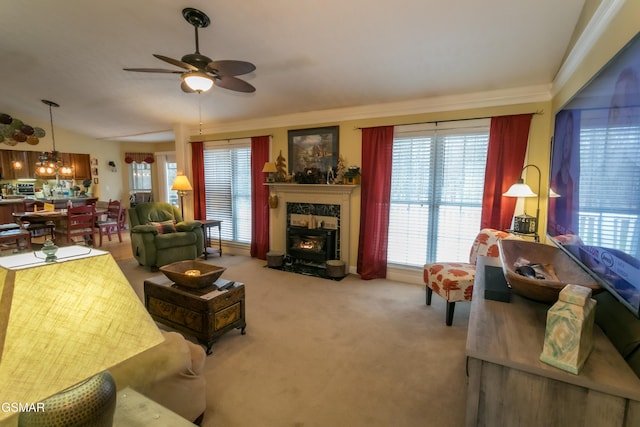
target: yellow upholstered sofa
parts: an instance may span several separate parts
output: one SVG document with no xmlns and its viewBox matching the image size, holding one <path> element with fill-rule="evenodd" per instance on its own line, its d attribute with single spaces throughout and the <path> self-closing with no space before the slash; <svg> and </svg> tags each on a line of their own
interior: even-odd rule
<svg viewBox="0 0 640 427">
<path fill-rule="evenodd" d="M 135 390 L 185 418 L 198 424 L 202 419 L 206 406 L 204 370 L 206 355 L 203 348 L 187 340 L 179 332 L 163 332 L 165 342 L 109 369 L 115 381 L 118 391 L 128 387 Z"/>
</svg>

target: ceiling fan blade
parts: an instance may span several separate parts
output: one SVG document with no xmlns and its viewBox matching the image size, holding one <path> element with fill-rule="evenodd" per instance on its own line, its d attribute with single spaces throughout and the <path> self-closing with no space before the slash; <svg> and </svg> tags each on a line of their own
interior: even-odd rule
<svg viewBox="0 0 640 427">
<path fill-rule="evenodd" d="M 192 65 L 172 58 L 157 54 L 153 54 L 153 56 L 159 59 L 171 64 L 190 71 L 198 71 L 198 68 Z"/>
<path fill-rule="evenodd" d="M 213 61 L 207 64 L 207 71 L 214 73 L 220 76 L 234 76 L 246 74 L 251 72 L 256 69 L 255 65 L 251 63 L 243 61 L 229 60 L 222 60 L 218 61 Z"/>
<path fill-rule="evenodd" d="M 230 76 L 223 76 L 214 79 L 214 83 L 216 86 L 235 91 L 249 93 L 255 92 L 255 87 L 243 80 Z"/>
<path fill-rule="evenodd" d="M 175 70 L 171 70 L 152 68 L 123 68 L 123 70 L 128 71 L 139 72 L 160 73 L 182 74 L 183 72 L 184 71 Z"/>
<path fill-rule="evenodd" d="M 195 93 L 196 91 L 192 89 L 187 85 L 185 81 L 182 81 L 181 86 L 180 86 L 183 92 L 188 93 Z"/>
</svg>

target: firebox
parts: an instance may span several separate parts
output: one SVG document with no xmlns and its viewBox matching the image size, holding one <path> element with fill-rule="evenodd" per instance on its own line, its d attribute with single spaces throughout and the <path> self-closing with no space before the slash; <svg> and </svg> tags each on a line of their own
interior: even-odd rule
<svg viewBox="0 0 640 427">
<path fill-rule="evenodd" d="M 287 255 L 295 262 L 309 263 L 321 266 L 325 266 L 326 260 L 338 259 L 336 248 L 336 230 L 319 228 L 310 229 L 306 227 L 290 226 L 287 229 Z"/>
</svg>

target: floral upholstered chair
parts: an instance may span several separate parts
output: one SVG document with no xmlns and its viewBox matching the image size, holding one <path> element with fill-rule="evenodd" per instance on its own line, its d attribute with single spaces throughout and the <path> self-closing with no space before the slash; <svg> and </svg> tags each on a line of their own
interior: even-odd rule
<svg viewBox="0 0 640 427">
<path fill-rule="evenodd" d="M 430 306 L 433 292 L 441 296 L 447 301 L 446 316 L 446 325 L 451 327 L 454 313 L 455 303 L 461 301 L 471 301 L 475 276 L 477 256 L 499 257 L 498 240 L 512 236 L 508 232 L 488 228 L 480 231 L 474 241 L 470 252 L 469 263 L 455 262 L 438 262 L 425 265 L 423 273 L 426 286 L 426 304 Z"/>
</svg>

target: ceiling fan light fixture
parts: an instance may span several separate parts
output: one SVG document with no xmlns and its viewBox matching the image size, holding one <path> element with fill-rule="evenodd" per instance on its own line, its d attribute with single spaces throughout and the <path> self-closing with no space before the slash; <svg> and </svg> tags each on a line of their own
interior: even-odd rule
<svg viewBox="0 0 640 427">
<path fill-rule="evenodd" d="M 205 92 L 211 89 L 214 83 L 212 78 L 205 74 L 199 71 L 194 71 L 192 72 L 188 72 L 183 74 L 183 79 L 187 86 L 194 91 L 199 92 Z"/>
</svg>

